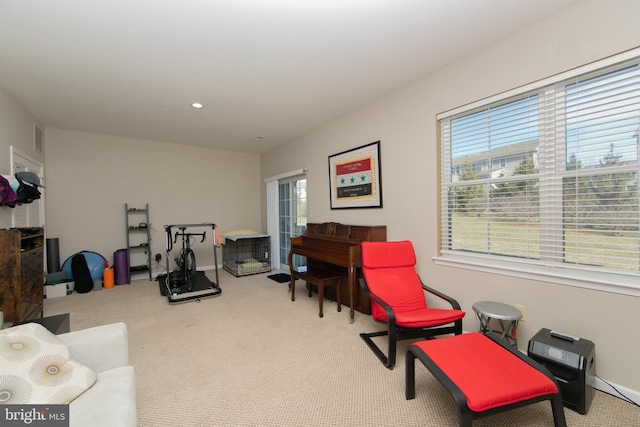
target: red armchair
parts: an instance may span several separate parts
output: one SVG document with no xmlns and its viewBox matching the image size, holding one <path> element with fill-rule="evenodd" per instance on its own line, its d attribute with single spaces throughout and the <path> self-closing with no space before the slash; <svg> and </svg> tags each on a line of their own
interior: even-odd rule
<svg viewBox="0 0 640 427">
<path fill-rule="evenodd" d="M 395 242 L 362 242 L 362 265 L 363 277 L 360 281 L 360 285 L 371 301 L 372 319 L 387 325 L 387 330 L 359 334 L 362 338 L 385 366 L 392 370 L 396 360 L 396 344 L 398 340 L 418 338 L 430 338 L 438 335 L 451 334 L 458 335 L 462 333 L 462 318 L 466 315 L 456 300 L 422 283 L 415 269 L 416 259 L 412 243 L 408 241 L 399 241 Z M 432 308 L 427 305 L 427 293 L 447 301 L 453 308 Z M 374 342 L 371 338 L 388 336 L 388 349 L 386 355 Z"/>
</svg>

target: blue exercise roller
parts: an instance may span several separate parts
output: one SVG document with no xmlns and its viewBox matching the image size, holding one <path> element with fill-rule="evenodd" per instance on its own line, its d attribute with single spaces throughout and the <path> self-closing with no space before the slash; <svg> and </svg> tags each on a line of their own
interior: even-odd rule
<svg viewBox="0 0 640 427">
<path fill-rule="evenodd" d="M 87 251 L 82 251 L 71 256 L 63 263 L 62 267 L 62 271 L 66 273 L 67 278 L 73 279 L 72 267 L 71 266 L 71 261 L 73 257 L 78 254 L 82 254 L 85 258 L 88 267 L 90 272 L 91 277 L 94 282 L 99 279 L 102 280 L 106 259 L 101 255 L 95 252 Z"/>
</svg>

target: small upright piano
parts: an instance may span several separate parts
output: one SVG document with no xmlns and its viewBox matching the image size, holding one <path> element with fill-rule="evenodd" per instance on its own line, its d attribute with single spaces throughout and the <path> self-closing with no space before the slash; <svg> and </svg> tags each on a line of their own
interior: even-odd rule
<svg viewBox="0 0 640 427">
<path fill-rule="evenodd" d="M 342 293 L 349 293 L 341 296 L 342 301 L 349 300 L 351 324 L 354 320 L 354 309 L 366 314 L 370 314 L 370 301 L 357 283 L 358 276 L 362 273 L 358 270 L 361 266 L 361 241 L 386 241 L 386 226 L 369 226 L 347 225 L 334 222 L 326 222 L 324 223 L 307 223 L 306 230 L 303 235 L 291 238 L 291 247 L 288 259 L 291 272 L 291 279 L 290 288 L 294 287 L 296 278 L 305 279 L 305 275 L 344 275 L 347 280 L 348 287 L 342 287 Z M 303 272 L 296 271 L 293 265 L 292 258 L 294 254 L 307 257 L 307 270 Z M 332 288 L 326 291 L 331 292 Z"/>
</svg>

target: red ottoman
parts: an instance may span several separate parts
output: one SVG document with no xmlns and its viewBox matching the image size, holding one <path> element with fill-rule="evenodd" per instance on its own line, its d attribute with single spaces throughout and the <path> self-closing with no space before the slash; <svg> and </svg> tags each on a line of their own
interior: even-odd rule
<svg viewBox="0 0 640 427">
<path fill-rule="evenodd" d="M 555 378 L 547 369 L 525 355 L 506 345 L 497 337 L 476 332 L 443 338 L 417 342 L 411 345 L 406 355 L 406 399 L 415 399 L 415 358 L 419 359 L 453 396 L 458 407 L 461 426 L 472 426 L 472 420 L 549 399 L 551 402 L 555 427 L 566 426 L 562 400 Z"/>
</svg>

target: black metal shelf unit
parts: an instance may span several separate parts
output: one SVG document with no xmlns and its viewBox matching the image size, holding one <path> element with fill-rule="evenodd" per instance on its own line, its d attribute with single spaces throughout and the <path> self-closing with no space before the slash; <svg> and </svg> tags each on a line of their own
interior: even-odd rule
<svg viewBox="0 0 640 427">
<path fill-rule="evenodd" d="M 130 283 L 132 273 L 148 272 L 149 280 L 152 280 L 151 260 L 149 210 L 149 204 L 147 203 L 144 208 L 134 208 L 125 203 L 126 235 L 126 244 L 128 268 L 128 283 Z M 142 255 L 146 255 L 146 264 L 139 264 L 140 260 L 143 259 Z M 132 260 L 136 262 L 135 265 Z"/>
</svg>

